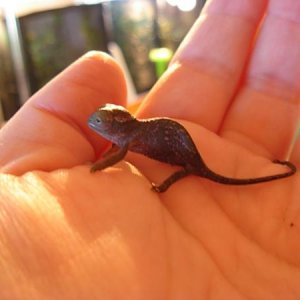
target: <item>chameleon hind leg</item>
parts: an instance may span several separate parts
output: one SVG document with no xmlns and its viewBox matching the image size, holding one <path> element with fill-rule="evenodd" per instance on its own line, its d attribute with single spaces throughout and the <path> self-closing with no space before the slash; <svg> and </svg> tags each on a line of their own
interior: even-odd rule
<svg viewBox="0 0 300 300">
<path fill-rule="evenodd" d="M 174 173 L 165 180 L 160 184 L 158 185 L 154 183 L 152 183 L 152 190 L 159 193 L 165 192 L 169 187 L 177 181 L 191 174 L 192 172 L 186 169 L 182 169 Z"/>
</svg>

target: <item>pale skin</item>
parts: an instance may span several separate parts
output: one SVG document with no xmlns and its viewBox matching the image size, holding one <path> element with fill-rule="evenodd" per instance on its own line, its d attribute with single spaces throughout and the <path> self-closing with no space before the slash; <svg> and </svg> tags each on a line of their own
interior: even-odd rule
<svg viewBox="0 0 300 300">
<path fill-rule="evenodd" d="M 183 179 L 162 195 L 149 190 L 149 181 L 158 182 L 174 171 L 171 166 L 136 155 L 127 155 L 125 161 L 103 171 L 91 175 L 89 166 L 108 146 L 107 142 L 87 127 L 87 118 L 98 107 L 107 102 L 125 105 L 126 92 L 122 72 L 112 59 L 103 54 L 93 53 L 80 59 L 30 99 L 20 111 L 0 132 L 1 157 L 0 198 L 0 299 L 127 299 L 134 300 L 173 299 L 300 299 L 300 173 L 289 178 L 253 186 L 224 186 L 193 176 Z M 197 147 L 211 168 L 225 175 L 237 177 L 254 177 L 282 171 L 284 167 L 272 164 L 271 159 L 289 159 L 300 168 L 300 139 L 290 146 L 299 120 L 300 60 L 300 2 L 292 0 L 273 0 L 266 11 L 267 0 L 212 0 L 175 57 L 168 72 L 150 93 L 138 113 L 138 117 L 167 116 L 180 121 L 190 133 Z M 259 26 L 259 21 L 265 13 L 264 23 Z"/>
</svg>

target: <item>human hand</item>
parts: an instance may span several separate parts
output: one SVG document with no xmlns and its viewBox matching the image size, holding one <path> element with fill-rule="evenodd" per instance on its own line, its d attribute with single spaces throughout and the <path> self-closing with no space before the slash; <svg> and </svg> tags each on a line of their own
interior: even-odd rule
<svg viewBox="0 0 300 300">
<path fill-rule="evenodd" d="M 151 191 L 149 181 L 160 182 L 173 171 L 173 167 L 132 154 L 127 156 L 130 163 L 123 162 L 95 174 L 90 174 L 86 161 L 93 161 L 108 144 L 86 126 L 88 115 L 106 101 L 125 105 L 125 87 L 121 72 L 111 59 L 102 55 L 93 54 L 78 61 L 33 97 L 0 132 L 1 152 L 0 163 L 3 174 L 0 181 L 1 241 L 0 251 L 1 255 L 0 299 L 209 299 L 298 299 L 300 293 L 299 258 L 299 224 L 297 196 L 299 192 L 299 174 L 287 179 L 251 186 L 223 186 L 195 176 L 188 177 L 175 184 L 164 194 L 157 194 Z M 220 174 L 237 177 L 255 177 L 286 170 L 269 162 L 274 158 L 283 159 L 289 150 L 298 120 L 298 31 L 296 20 L 300 9 L 293 1 L 270 1 L 268 12 L 255 45 L 253 41 L 265 9 L 266 1 L 253 1 L 249 2 L 217 0 L 211 2 L 175 58 L 169 70 L 147 98 L 139 113 L 140 117 L 167 116 L 179 119 L 191 134 L 203 158 L 209 167 Z M 291 155 L 291 161 L 299 165 L 299 141 Z"/>
</svg>

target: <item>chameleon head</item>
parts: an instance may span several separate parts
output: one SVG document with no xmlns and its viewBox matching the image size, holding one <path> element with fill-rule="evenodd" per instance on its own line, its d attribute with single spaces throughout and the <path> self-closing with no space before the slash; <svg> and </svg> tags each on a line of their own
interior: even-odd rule
<svg viewBox="0 0 300 300">
<path fill-rule="evenodd" d="M 88 122 L 89 127 L 108 139 L 111 141 L 112 135 L 117 135 L 122 129 L 126 123 L 130 121 L 135 120 L 134 118 L 124 107 L 113 104 L 105 104 L 97 109 L 97 111 L 92 114 L 89 119 Z"/>
</svg>

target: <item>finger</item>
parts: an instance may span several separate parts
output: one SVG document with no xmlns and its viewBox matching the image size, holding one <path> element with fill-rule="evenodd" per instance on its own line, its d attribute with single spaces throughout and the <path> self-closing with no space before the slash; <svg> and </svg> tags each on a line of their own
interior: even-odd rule
<svg viewBox="0 0 300 300">
<path fill-rule="evenodd" d="M 251 150 L 269 157 L 284 158 L 288 152 L 299 118 L 299 113 L 300 43 L 300 2 L 291 0 L 286 1 L 272 0 L 270 4 L 256 44 L 243 87 L 237 96 L 225 120 L 222 135 L 234 141 L 247 146 Z"/>
<path fill-rule="evenodd" d="M 264 11 L 266 1 L 213 0 L 208 2 L 200 17 L 184 41 L 174 58 L 168 70 L 152 91 L 139 112 L 140 116 L 167 116 L 192 121 L 200 124 L 213 131 L 217 131 L 229 104 L 235 92 L 245 65 L 252 41 Z"/>
<path fill-rule="evenodd" d="M 100 105 L 107 102 L 125 104 L 126 89 L 122 72 L 115 62 L 107 54 L 93 52 L 84 56 L 73 64 L 32 97 L 4 127 L 0 132 L 0 163 L 1 171 L 18 174 L 34 169 L 49 170 L 65 167 L 70 167 L 94 159 L 95 153 L 94 148 L 98 148 L 104 145 L 104 141 L 87 127 L 87 120 L 90 114 Z"/>
<path fill-rule="evenodd" d="M 299 168 L 300 166 L 300 123 L 299 121 L 298 128 L 295 139 L 294 146 L 292 150 L 291 157 L 291 161 L 297 165 Z"/>
</svg>

